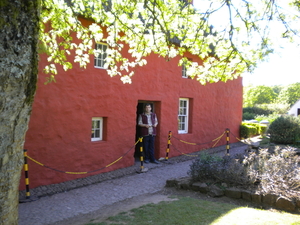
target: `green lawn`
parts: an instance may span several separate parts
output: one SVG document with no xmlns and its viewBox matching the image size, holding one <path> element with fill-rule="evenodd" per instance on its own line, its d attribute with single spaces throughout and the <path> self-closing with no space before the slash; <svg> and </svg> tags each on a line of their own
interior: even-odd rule
<svg viewBox="0 0 300 225">
<path fill-rule="evenodd" d="M 123 212 L 100 223 L 93 223 L 93 221 L 85 225 L 148 225 L 150 224 L 159 225 L 221 225 L 268 225 L 300 225 L 300 215 L 292 214 L 284 212 L 262 210 L 251 208 L 238 206 L 224 203 L 207 201 L 188 197 L 179 197 L 179 199 L 175 201 L 165 202 L 161 202 L 157 204 L 148 204 L 135 209 L 133 209 L 127 212 Z"/>
</svg>

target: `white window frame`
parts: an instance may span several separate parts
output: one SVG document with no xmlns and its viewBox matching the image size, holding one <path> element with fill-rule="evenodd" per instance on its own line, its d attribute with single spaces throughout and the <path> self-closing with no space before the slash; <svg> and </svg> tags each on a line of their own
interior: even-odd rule
<svg viewBox="0 0 300 225">
<path fill-rule="evenodd" d="M 103 117 L 93 117 L 92 120 L 91 138 L 91 141 L 99 141 L 103 140 Z"/>
<path fill-rule="evenodd" d="M 189 112 L 189 99 L 187 98 L 180 98 L 179 101 L 178 119 L 178 133 L 179 133 L 183 134 L 188 133 L 188 128 L 189 116 L 188 118 Z M 182 128 L 183 125 L 183 130 Z"/>
<path fill-rule="evenodd" d="M 107 51 L 108 45 L 103 43 L 96 43 L 95 46 L 95 51 L 94 62 L 94 66 L 95 68 L 99 68 L 104 69 L 105 61 L 106 63 Z"/>
<path fill-rule="evenodd" d="M 183 63 L 182 68 L 182 78 L 188 78 L 187 73 L 186 67 Z"/>
</svg>

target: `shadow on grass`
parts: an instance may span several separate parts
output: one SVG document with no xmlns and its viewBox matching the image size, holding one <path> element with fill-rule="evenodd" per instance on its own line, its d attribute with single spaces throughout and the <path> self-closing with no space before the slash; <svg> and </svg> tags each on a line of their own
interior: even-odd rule
<svg viewBox="0 0 300 225">
<path fill-rule="evenodd" d="M 92 222 L 85 225 L 117 225 L 121 224 L 130 225 L 147 225 L 151 224 L 160 225 L 190 225 L 227 224 L 227 225 L 238 224 L 294 224 L 292 225 L 300 224 L 300 215 L 295 215 L 287 213 L 265 211 L 246 207 L 242 207 L 230 204 L 201 200 L 188 197 L 180 197 L 179 200 L 170 202 L 161 202 L 157 204 L 148 204 L 131 210 L 127 212 L 122 212 L 116 216 L 110 217 L 102 223 L 94 223 Z"/>
</svg>

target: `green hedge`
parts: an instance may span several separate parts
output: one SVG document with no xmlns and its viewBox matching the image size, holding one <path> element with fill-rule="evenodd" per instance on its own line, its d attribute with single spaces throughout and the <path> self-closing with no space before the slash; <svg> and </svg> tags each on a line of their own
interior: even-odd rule
<svg viewBox="0 0 300 225">
<path fill-rule="evenodd" d="M 243 138 L 247 138 L 252 137 L 257 135 L 261 135 L 265 133 L 266 133 L 267 129 L 267 125 L 264 124 L 252 123 L 243 122 L 240 126 L 240 137 Z"/>
<path fill-rule="evenodd" d="M 275 143 L 278 144 L 296 144 L 300 137 L 300 119 L 296 117 L 290 116 L 281 116 L 276 119 L 270 126 L 269 131 L 270 137 L 270 141 Z"/>
</svg>

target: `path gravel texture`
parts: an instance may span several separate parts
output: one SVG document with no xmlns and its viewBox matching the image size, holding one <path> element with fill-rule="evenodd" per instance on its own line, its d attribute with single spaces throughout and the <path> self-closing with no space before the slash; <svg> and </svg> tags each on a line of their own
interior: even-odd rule
<svg viewBox="0 0 300 225">
<path fill-rule="evenodd" d="M 150 169 L 144 173 L 138 173 L 136 172 L 116 178 L 105 180 L 99 183 L 86 186 L 48 196 L 40 197 L 38 200 L 25 203 L 20 203 L 19 208 L 19 225 L 44 225 L 57 224 L 61 221 L 69 219 L 94 212 L 118 202 L 128 199 L 158 192 L 163 189 L 166 183 L 166 180 L 175 178 L 186 177 L 193 159 L 193 157 L 177 157 L 177 159 L 169 159 L 169 161 L 158 164 L 145 164 L 145 168 Z M 230 155 L 232 155 L 245 152 L 248 146 L 241 143 L 235 143 L 237 144 L 230 149 Z M 225 147 L 221 145 L 221 147 L 214 149 L 214 153 L 224 155 L 225 151 L 224 152 Z M 140 166 L 139 162 L 136 162 L 134 166 L 137 172 Z"/>
</svg>

